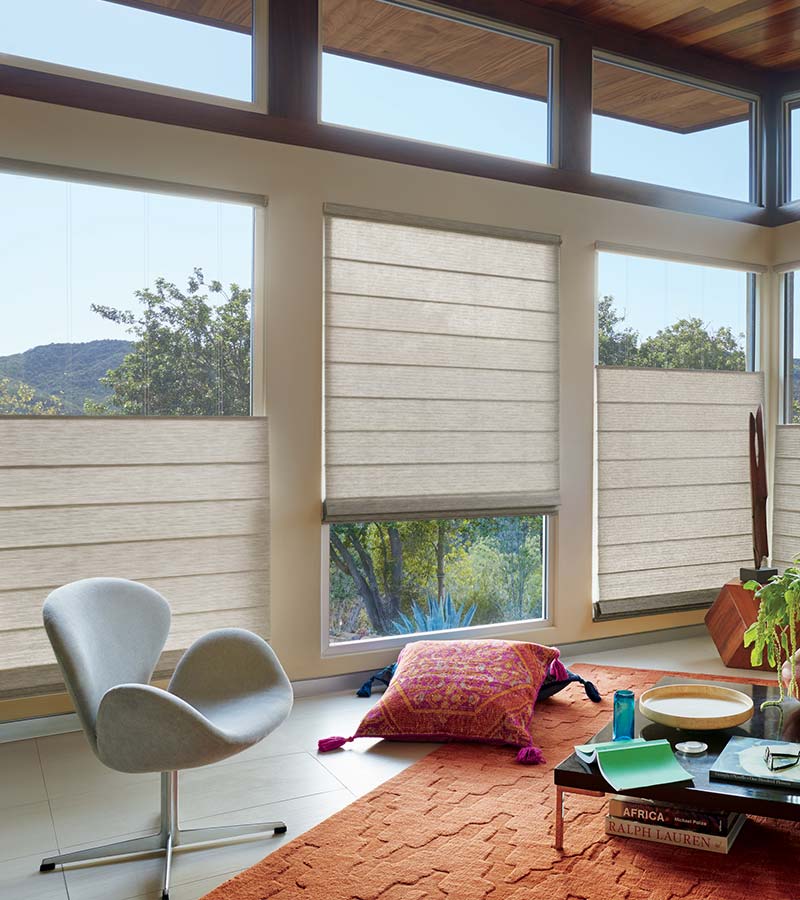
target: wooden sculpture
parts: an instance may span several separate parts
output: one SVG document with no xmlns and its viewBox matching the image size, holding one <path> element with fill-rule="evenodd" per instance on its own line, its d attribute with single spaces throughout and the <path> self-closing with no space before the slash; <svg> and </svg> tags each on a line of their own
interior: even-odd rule
<svg viewBox="0 0 800 900">
<path fill-rule="evenodd" d="M 740 569 L 739 578 L 726 584 L 705 616 L 705 623 L 725 665 L 734 668 L 752 668 L 750 661 L 750 650 L 743 647 L 743 633 L 757 618 L 759 602 L 752 591 L 743 590 L 742 583 L 753 580 L 765 583 L 778 570 L 765 566 L 769 556 L 766 515 L 766 507 L 768 495 L 763 417 L 763 410 L 760 404 L 757 413 L 749 413 L 749 447 L 753 552 L 754 568 L 745 567 Z M 765 670 L 771 668 L 765 662 L 760 668 Z"/>
<path fill-rule="evenodd" d="M 759 571 L 769 557 L 769 550 L 767 530 L 766 507 L 768 496 L 763 417 L 763 410 L 760 404 L 756 414 L 750 413 L 749 420 L 750 480 L 751 484 L 752 530 L 754 561 L 754 568 Z M 762 580 L 753 574 L 754 580 Z M 743 581 L 748 580 L 742 577 Z"/>
</svg>

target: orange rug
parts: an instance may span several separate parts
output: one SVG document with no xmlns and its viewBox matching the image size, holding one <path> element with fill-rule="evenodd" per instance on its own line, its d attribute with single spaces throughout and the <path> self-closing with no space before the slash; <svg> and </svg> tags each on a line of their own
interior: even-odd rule
<svg viewBox="0 0 800 900">
<path fill-rule="evenodd" d="M 596 683 L 604 699 L 600 705 L 589 702 L 578 684 L 539 706 L 533 732 L 548 762 L 540 766 L 515 764 L 513 749 L 453 744 L 440 748 L 377 789 L 208 894 L 204 900 L 510 900 L 764 900 L 793 900 L 800 897 L 800 825 L 751 818 L 740 834 L 730 856 L 605 836 L 603 800 L 575 795 L 566 796 L 564 852 L 553 850 L 554 793 L 550 769 L 610 720 L 613 690 L 630 686 L 638 694 L 667 673 L 582 665 L 576 669 Z"/>
</svg>

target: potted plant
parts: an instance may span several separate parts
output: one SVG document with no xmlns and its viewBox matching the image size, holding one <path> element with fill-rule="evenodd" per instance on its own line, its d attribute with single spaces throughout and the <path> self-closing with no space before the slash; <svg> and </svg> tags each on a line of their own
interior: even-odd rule
<svg viewBox="0 0 800 900">
<path fill-rule="evenodd" d="M 745 582 L 744 589 L 755 591 L 755 596 L 760 602 L 757 619 L 744 633 L 744 647 L 751 647 L 751 665 L 761 666 L 765 653 L 769 665 L 776 670 L 780 695 L 780 700 L 766 701 L 762 704 L 762 709 L 769 706 L 780 706 L 785 698 L 783 672 L 784 662 L 788 662 L 788 676 L 787 689 L 790 697 L 797 697 L 797 677 L 796 662 L 798 630 L 800 615 L 800 557 L 781 574 L 774 576 L 765 584 L 754 581 Z"/>
</svg>

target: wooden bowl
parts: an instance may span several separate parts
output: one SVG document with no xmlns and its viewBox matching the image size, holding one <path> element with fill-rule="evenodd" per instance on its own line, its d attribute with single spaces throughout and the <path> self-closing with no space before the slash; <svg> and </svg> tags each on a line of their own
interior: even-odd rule
<svg viewBox="0 0 800 900">
<path fill-rule="evenodd" d="M 649 719 L 660 724 L 678 729 L 707 731 L 731 728 L 748 721 L 753 715 L 753 699 L 740 691 L 714 684 L 677 684 L 654 687 L 644 692 L 639 699 L 639 711 Z"/>
</svg>

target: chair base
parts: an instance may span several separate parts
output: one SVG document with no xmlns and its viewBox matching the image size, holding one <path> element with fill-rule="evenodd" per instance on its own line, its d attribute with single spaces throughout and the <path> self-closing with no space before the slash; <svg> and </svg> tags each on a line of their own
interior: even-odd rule
<svg viewBox="0 0 800 900">
<path fill-rule="evenodd" d="M 168 900 L 172 858 L 174 852 L 193 848 L 201 844 L 227 840 L 233 838 L 250 837 L 268 833 L 285 834 L 288 827 L 281 821 L 240 825 L 226 825 L 195 829 L 181 829 L 178 825 L 178 787 L 177 772 L 164 772 L 161 777 L 161 830 L 155 834 L 42 859 L 39 872 L 53 871 L 57 865 L 89 862 L 146 853 L 164 855 L 164 873 L 162 883 L 162 900 Z"/>
</svg>

